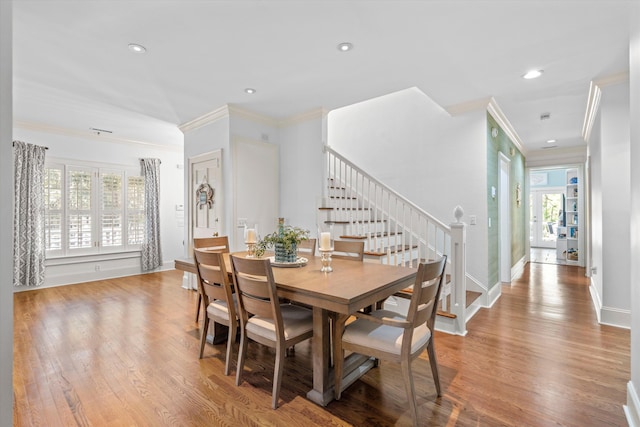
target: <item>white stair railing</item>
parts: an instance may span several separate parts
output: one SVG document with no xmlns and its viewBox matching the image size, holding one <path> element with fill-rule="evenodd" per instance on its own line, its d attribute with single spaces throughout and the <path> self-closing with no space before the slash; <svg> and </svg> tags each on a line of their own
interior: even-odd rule
<svg viewBox="0 0 640 427">
<path fill-rule="evenodd" d="M 324 220 L 343 227 L 336 238 L 365 240 L 365 256 L 368 261 L 375 260 L 388 264 L 415 267 L 422 261 L 436 259 L 443 255 L 448 255 L 447 283 L 443 291 L 442 310 L 455 315 L 451 332 L 462 335 L 466 334 L 465 235 L 464 223 L 460 222 L 462 208 L 456 208 L 456 223 L 448 226 L 370 175 L 330 147 L 325 145 L 327 174 L 329 181 L 328 190 L 323 203 Z"/>
</svg>

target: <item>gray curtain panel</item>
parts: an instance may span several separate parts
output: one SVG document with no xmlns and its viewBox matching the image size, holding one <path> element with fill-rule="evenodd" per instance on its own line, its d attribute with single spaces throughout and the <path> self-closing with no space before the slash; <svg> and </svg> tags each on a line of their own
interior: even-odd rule
<svg viewBox="0 0 640 427">
<path fill-rule="evenodd" d="M 145 188 L 145 210 L 146 222 L 144 239 L 141 250 L 141 262 L 143 271 L 148 271 L 162 266 L 162 256 L 160 234 L 160 217 L 159 210 L 160 178 L 160 167 L 161 161 L 158 159 L 141 159 L 142 174 L 144 178 Z"/>
<path fill-rule="evenodd" d="M 46 147 L 37 146 L 19 141 L 14 141 L 14 171 L 15 175 L 14 210 L 14 271 L 13 278 L 14 286 L 39 286 L 44 284 L 45 272 L 44 217 L 44 168 Z"/>
</svg>

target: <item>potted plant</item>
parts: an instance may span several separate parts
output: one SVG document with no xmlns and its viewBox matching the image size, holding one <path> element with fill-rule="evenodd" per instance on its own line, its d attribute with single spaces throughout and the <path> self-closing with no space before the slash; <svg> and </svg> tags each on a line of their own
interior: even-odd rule
<svg viewBox="0 0 640 427">
<path fill-rule="evenodd" d="M 301 242 L 309 238 L 309 231 L 301 228 L 288 225 L 284 226 L 283 219 L 280 219 L 278 230 L 263 237 L 256 245 L 256 256 L 262 256 L 267 249 L 274 248 L 276 262 L 296 262 L 297 258 L 297 245 Z"/>
</svg>

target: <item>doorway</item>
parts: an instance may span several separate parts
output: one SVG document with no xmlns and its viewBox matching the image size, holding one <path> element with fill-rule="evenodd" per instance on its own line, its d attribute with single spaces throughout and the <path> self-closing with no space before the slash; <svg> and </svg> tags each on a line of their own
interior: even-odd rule
<svg viewBox="0 0 640 427">
<path fill-rule="evenodd" d="M 211 152 L 196 156 L 188 159 L 189 175 L 189 212 L 191 213 L 189 223 L 189 255 L 192 251 L 192 239 L 197 238 L 217 236 L 221 234 L 222 228 L 222 185 L 221 162 L 222 155 L 221 150 Z"/>
<path fill-rule="evenodd" d="M 555 249 L 557 241 L 559 220 L 562 214 L 563 198 L 564 191 L 563 188 L 544 188 L 546 189 L 531 190 L 529 199 L 530 217 L 530 246 L 533 248 L 550 248 Z"/>
</svg>

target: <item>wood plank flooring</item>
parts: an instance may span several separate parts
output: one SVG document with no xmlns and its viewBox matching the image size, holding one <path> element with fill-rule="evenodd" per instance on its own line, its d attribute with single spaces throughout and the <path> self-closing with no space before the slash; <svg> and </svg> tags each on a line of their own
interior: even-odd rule
<svg viewBox="0 0 640 427">
<path fill-rule="evenodd" d="M 367 426 L 410 425 L 411 421 L 399 368 L 383 362 L 346 390 L 341 400 L 322 408 L 304 398 L 311 385 L 310 343 L 296 345 L 295 355 L 286 359 L 279 409 L 270 409 L 274 351 L 251 343 L 243 383 L 237 388 L 234 375 L 224 377 L 224 345 L 206 346 L 204 360 L 198 360 L 198 326 L 192 322 L 197 293 L 180 288 L 181 275 L 177 270 L 15 294 L 14 426 L 346 426 Z M 626 384 L 629 379 L 629 331 L 597 324 L 583 268 L 543 264 L 527 264 L 521 279 L 503 287 L 503 295 L 491 309 L 481 309 L 469 324 L 466 338 L 437 333 L 435 341 L 444 395 L 437 400 L 426 353 L 413 363 L 420 415 L 425 426 L 626 426 L 622 406 L 626 400 Z"/>
</svg>

